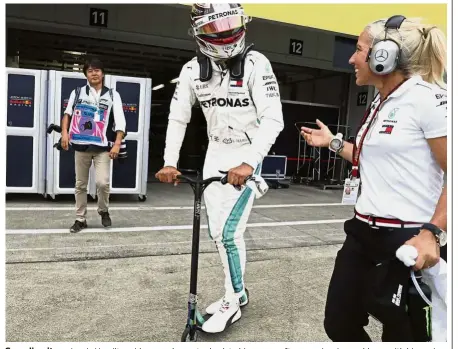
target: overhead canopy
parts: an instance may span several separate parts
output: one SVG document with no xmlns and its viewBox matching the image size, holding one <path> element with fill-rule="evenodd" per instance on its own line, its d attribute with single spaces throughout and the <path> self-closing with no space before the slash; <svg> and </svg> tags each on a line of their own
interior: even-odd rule
<svg viewBox="0 0 458 349">
<path fill-rule="evenodd" d="M 255 17 L 273 20 L 281 22 L 310 27 L 358 36 L 366 25 L 373 21 L 383 18 L 387 18 L 393 15 L 401 14 L 407 17 L 422 17 L 424 23 L 435 24 L 446 33 L 447 27 L 447 4 L 243 4 L 245 10 L 247 14 Z"/>
<path fill-rule="evenodd" d="M 446 35 L 447 27 L 447 4 L 417 4 L 413 3 L 403 4 L 309 4 L 267 4 L 243 3 L 246 14 L 255 17 L 286 23 L 303 26 L 351 35 L 358 36 L 366 25 L 376 20 L 400 14 L 406 17 L 418 17 L 423 18 L 423 23 L 433 24 L 437 25 Z"/>
</svg>

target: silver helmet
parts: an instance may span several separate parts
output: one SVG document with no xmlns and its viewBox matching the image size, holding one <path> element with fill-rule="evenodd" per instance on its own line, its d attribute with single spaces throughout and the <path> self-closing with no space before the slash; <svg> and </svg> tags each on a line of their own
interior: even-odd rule
<svg viewBox="0 0 458 349">
<path fill-rule="evenodd" d="M 240 4 L 225 4 L 215 3 L 213 4 L 193 4 L 191 14 L 191 26 L 192 34 L 196 41 L 201 52 L 205 55 L 214 60 L 223 60 L 228 59 L 237 55 L 244 50 L 245 42 L 246 24 L 251 21 L 251 17 L 245 15 L 243 8 Z"/>
</svg>

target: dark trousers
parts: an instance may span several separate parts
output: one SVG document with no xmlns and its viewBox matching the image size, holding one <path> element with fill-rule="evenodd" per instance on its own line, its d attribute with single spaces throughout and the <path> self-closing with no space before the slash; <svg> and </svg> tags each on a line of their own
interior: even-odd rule
<svg viewBox="0 0 458 349">
<path fill-rule="evenodd" d="M 337 254 L 335 265 L 328 291 L 325 312 L 324 328 L 329 338 L 336 342 L 370 342 L 371 338 L 363 328 L 369 324 L 369 315 L 366 308 L 364 292 L 367 288 L 368 277 L 376 264 L 382 261 L 394 258 L 396 250 L 408 240 L 419 232 L 419 228 L 393 228 L 379 227 L 375 230 L 366 223 L 354 218 L 345 222 L 344 229 L 347 236 L 343 245 Z M 393 321 L 392 323 L 386 322 L 383 325 L 382 342 L 408 342 L 413 341 L 409 323 L 405 321 Z M 441 253 L 441 257 L 447 259 Z"/>
</svg>

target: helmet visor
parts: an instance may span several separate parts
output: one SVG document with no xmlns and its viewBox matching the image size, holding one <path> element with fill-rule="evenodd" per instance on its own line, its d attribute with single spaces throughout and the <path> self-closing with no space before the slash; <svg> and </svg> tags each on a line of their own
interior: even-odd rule
<svg viewBox="0 0 458 349">
<path fill-rule="evenodd" d="M 228 45 L 233 43 L 240 39 L 244 33 L 244 27 L 239 27 L 239 28 L 232 30 L 215 34 L 198 35 L 200 36 L 197 37 L 209 43 L 217 45 Z"/>
<path fill-rule="evenodd" d="M 244 23 L 243 17 L 239 15 L 233 16 L 219 19 L 205 24 L 196 29 L 196 35 L 206 35 L 229 31 L 242 27 Z"/>
</svg>

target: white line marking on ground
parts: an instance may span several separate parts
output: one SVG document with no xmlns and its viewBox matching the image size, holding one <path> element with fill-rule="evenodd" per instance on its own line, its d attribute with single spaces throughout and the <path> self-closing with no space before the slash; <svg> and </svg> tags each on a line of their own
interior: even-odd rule
<svg viewBox="0 0 458 349">
<path fill-rule="evenodd" d="M 170 210 L 191 210 L 195 207 L 191 206 L 173 206 L 169 207 L 137 206 L 110 206 L 109 211 L 139 211 Z M 14 206 L 6 207 L 5 210 L 8 211 L 70 211 L 75 210 L 75 206 L 63 206 L 24 206 L 18 207 Z M 302 207 L 342 206 L 347 206 L 340 203 L 310 203 L 306 204 L 283 204 L 261 205 L 257 205 L 253 206 L 254 209 L 259 208 L 279 208 Z M 87 207 L 88 211 L 96 211 L 98 207 L 94 206 L 92 207 Z M 202 207 L 204 210 L 205 206 Z"/>
<path fill-rule="evenodd" d="M 191 240 L 187 241 L 174 241 L 140 244 L 103 245 L 81 246 L 53 247 L 33 248 L 28 248 L 6 249 L 7 252 L 32 251 L 62 250 L 81 249 L 87 249 L 120 248 L 144 247 L 151 246 L 160 246 L 165 245 L 169 246 L 174 245 L 185 244 L 189 245 L 191 242 Z M 245 238 L 245 241 L 277 240 L 279 236 L 272 236 L 274 237 L 251 238 Z M 282 237 L 282 239 L 288 239 L 307 238 L 314 237 L 307 234 L 303 235 L 287 236 Z M 214 242 L 210 240 L 200 241 L 200 244 L 210 244 L 214 245 Z"/>
<path fill-rule="evenodd" d="M 147 227 L 103 228 L 93 228 L 85 229 L 77 234 L 88 233 L 100 233 L 107 232 L 111 233 L 126 232 L 139 232 L 156 231 L 179 230 L 192 230 L 193 226 L 191 225 L 174 225 L 170 226 L 155 226 Z M 285 226 L 308 225 L 342 223 L 348 219 L 335 219 L 333 220 L 323 220 L 301 221 L 279 222 L 273 222 L 251 223 L 247 224 L 247 227 L 262 227 Z M 5 234 L 64 234 L 69 233 L 69 229 L 7 229 Z M 201 225 L 199 229 L 208 229 L 208 225 Z"/>
</svg>

